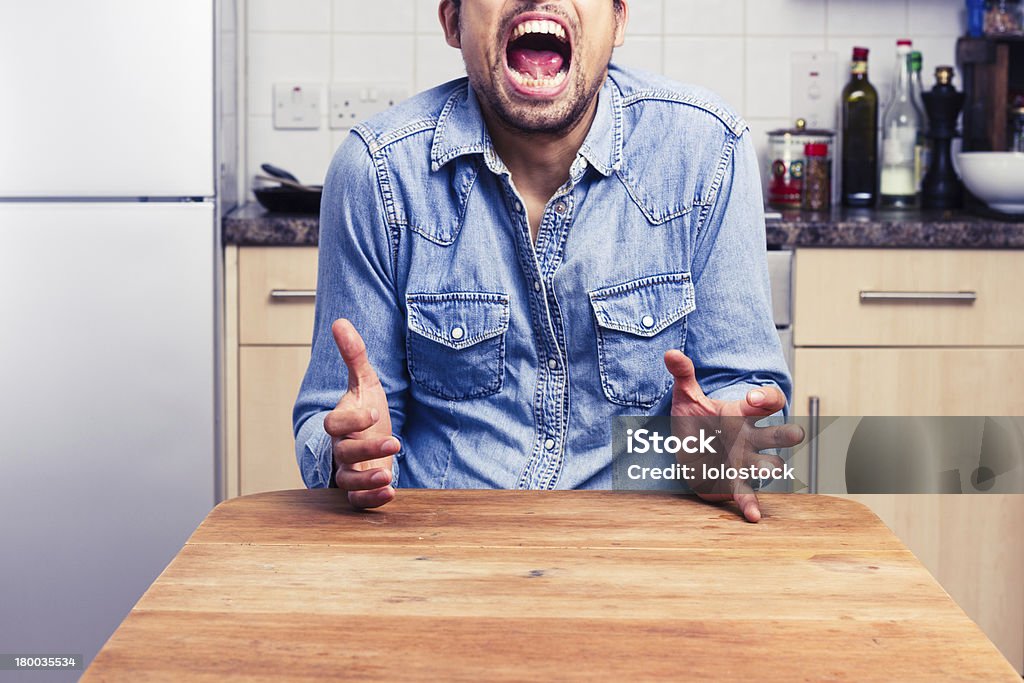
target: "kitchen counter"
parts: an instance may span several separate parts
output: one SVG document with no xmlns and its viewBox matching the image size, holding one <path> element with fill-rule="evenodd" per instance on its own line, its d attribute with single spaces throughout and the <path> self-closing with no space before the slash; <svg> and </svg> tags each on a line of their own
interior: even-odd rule
<svg viewBox="0 0 1024 683">
<path fill-rule="evenodd" d="M 361 680 L 690 679 L 700 680 L 982 680 L 1021 681 L 1011 666 L 898 539 L 865 507 L 850 500 L 816 495 L 763 494 L 764 520 L 755 526 L 741 521 L 735 510 L 668 494 L 581 491 L 459 491 L 401 490 L 395 502 L 378 511 L 352 512 L 336 489 L 282 491 L 237 498 L 217 506 L 133 609 L 87 670 L 82 680 L 180 680 L 353 678 Z"/>
<path fill-rule="evenodd" d="M 769 248 L 798 247 L 836 247 L 855 248 L 874 247 L 907 248 L 1024 249 L 1024 220 L 1011 222 L 1004 218 L 985 217 L 959 212 L 904 212 L 869 210 L 837 210 L 829 214 L 784 213 L 781 218 L 767 220 L 767 240 Z M 224 221 L 223 238 L 225 244 L 279 246 L 312 246 L 318 244 L 319 218 L 313 215 L 271 214 L 255 203 L 250 202 L 229 214 Z"/>
</svg>

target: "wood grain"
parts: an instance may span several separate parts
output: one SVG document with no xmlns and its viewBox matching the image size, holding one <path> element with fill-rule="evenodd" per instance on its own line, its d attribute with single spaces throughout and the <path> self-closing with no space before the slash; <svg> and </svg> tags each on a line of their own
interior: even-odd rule
<svg viewBox="0 0 1024 683">
<path fill-rule="evenodd" d="M 383 510 L 361 513 L 348 510 L 335 490 L 274 492 L 232 500 L 217 507 L 132 611 L 86 672 L 84 680 L 221 680 L 228 676 L 251 680 L 334 678 L 365 680 L 502 680 L 704 678 L 719 680 L 1019 680 L 1009 664 L 875 515 L 856 502 L 823 496 L 764 495 L 765 520 L 754 526 L 741 521 L 734 510 L 671 495 L 600 492 L 404 491 Z"/>
<path fill-rule="evenodd" d="M 919 349 L 901 348 L 843 349 L 797 348 L 794 413 L 806 413 L 810 395 L 819 397 L 821 415 L 934 416 L 1024 415 L 1024 348 L 1008 349 L 986 348 Z M 1018 670 L 1024 673 L 1024 536 L 1019 532 L 1024 515 L 1024 495 L 935 495 L 875 495 L 855 497 L 870 506 L 911 550 L 972 619 L 978 623 Z M 833 431 L 822 445 L 822 463 L 833 457 L 845 459 L 855 421 L 846 434 Z M 845 491 L 845 468 L 822 468 L 820 490 Z"/>
</svg>

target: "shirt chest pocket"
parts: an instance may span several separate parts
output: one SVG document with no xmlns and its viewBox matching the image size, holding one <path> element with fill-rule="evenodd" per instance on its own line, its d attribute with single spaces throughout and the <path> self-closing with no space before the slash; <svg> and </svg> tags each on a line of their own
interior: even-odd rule
<svg viewBox="0 0 1024 683">
<path fill-rule="evenodd" d="M 414 382 L 424 389 L 444 399 L 461 400 L 484 397 L 501 391 L 504 378 L 505 335 L 509 324 L 509 298 L 503 294 L 454 292 L 437 294 L 408 294 L 406 298 L 408 314 L 407 355 L 409 371 Z"/>
<path fill-rule="evenodd" d="M 682 349 L 685 343 L 686 316 L 695 310 L 695 292 L 688 272 L 653 276 L 591 291 L 589 295 L 596 322 L 598 360 L 602 386 L 607 400 L 620 405 L 650 408 L 670 389 L 673 380 L 664 365 L 663 356 L 668 349 Z"/>
</svg>

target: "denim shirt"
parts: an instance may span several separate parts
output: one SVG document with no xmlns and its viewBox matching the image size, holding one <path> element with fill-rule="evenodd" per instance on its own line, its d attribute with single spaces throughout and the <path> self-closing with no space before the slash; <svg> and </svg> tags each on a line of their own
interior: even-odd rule
<svg viewBox="0 0 1024 683">
<path fill-rule="evenodd" d="M 594 122 L 571 168 L 569 179 L 548 202 L 534 244 L 523 202 L 490 139 L 473 90 L 463 78 L 427 91 L 357 126 L 336 152 L 325 182 L 320 225 L 318 283 L 311 358 L 293 413 L 298 464 L 307 487 L 327 487 L 332 469 L 331 441 L 322 422 L 346 390 L 347 372 L 329 329 L 334 319 L 349 318 L 361 334 L 388 398 L 393 430 L 403 447 L 394 460 L 397 487 L 457 488 L 609 488 L 611 484 L 611 427 L 614 416 L 669 414 L 673 380 L 662 362 L 666 349 L 680 348 L 694 361 L 700 386 L 712 398 L 739 399 L 754 386 L 777 385 L 789 398 L 791 383 L 771 315 L 761 184 L 755 153 L 746 124 L 710 92 L 613 65 L 601 90 Z"/>
</svg>

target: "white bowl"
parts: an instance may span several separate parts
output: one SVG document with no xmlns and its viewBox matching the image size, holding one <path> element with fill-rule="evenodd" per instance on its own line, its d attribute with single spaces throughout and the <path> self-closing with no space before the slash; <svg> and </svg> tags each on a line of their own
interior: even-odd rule
<svg viewBox="0 0 1024 683">
<path fill-rule="evenodd" d="M 976 196 L 993 209 L 1006 213 L 1015 214 L 1024 213 L 1024 152 L 965 152 L 958 155 L 958 166 L 965 186 Z"/>
</svg>

